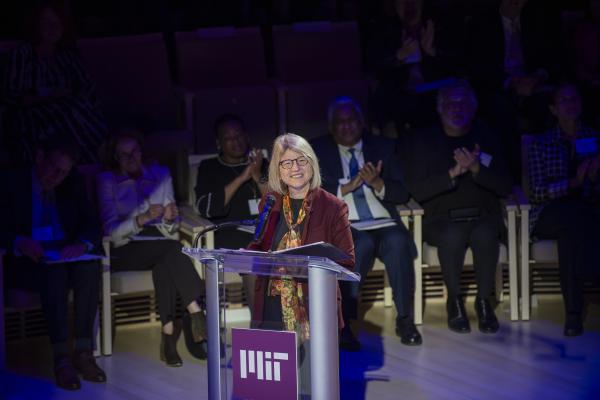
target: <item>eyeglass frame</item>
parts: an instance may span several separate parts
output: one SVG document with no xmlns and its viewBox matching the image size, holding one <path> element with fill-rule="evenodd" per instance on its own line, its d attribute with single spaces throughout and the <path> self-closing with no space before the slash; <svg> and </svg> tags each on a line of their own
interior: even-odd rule
<svg viewBox="0 0 600 400">
<path fill-rule="evenodd" d="M 309 164 L 310 160 L 306 156 L 302 155 L 294 159 L 280 161 L 279 164 L 280 167 L 287 170 L 292 169 L 293 167 L 294 161 L 298 167 L 303 167 Z M 285 167 L 283 163 L 288 163 L 289 161 L 289 167 Z M 306 161 L 301 164 L 299 160 L 303 160 Z"/>
</svg>

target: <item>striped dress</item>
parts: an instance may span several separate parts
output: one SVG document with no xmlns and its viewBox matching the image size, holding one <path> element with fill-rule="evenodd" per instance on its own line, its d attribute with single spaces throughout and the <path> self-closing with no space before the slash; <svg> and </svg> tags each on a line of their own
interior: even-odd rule
<svg viewBox="0 0 600 400">
<path fill-rule="evenodd" d="M 30 163 L 34 156 L 33 151 L 36 142 L 54 135 L 63 135 L 79 145 L 81 162 L 86 163 L 98 162 L 98 149 L 106 134 L 106 124 L 99 109 L 95 95 L 95 87 L 84 70 L 76 52 L 58 48 L 50 59 L 40 59 L 31 44 L 25 43 L 13 50 L 9 56 L 2 91 L 5 95 L 5 101 L 9 106 L 6 114 L 7 142 L 16 159 Z M 67 95 L 30 106 L 25 105 L 20 101 L 23 95 L 38 95 L 42 96 L 56 88 L 68 89 Z"/>
</svg>

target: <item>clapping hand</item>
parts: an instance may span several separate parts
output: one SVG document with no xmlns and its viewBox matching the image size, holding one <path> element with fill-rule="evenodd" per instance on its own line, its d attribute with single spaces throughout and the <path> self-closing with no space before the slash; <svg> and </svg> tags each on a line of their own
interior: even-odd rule
<svg viewBox="0 0 600 400">
<path fill-rule="evenodd" d="M 150 205 L 147 211 L 137 216 L 137 222 L 139 226 L 143 226 L 152 221 L 158 218 L 163 216 L 165 209 L 161 204 L 150 204 Z"/>
<path fill-rule="evenodd" d="M 478 144 L 476 144 L 473 151 L 470 151 L 464 147 L 462 148 L 455 149 L 454 154 L 454 159 L 460 167 L 460 169 L 463 173 L 469 171 L 474 174 L 478 174 L 480 167 L 480 148 Z"/>
<path fill-rule="evenodd" d="M 36 263 L 37 263 L 42 259 L 44 255 L 44 251 L 42 245 L 37 241 L 33 239 L 25 237 L 20 237 L 15 244 L 16 249 L 21 253 Z"/>
<path fill-rule="evenodd" d="M 365 163 L 363 167 L 359 172 L 359 174 L 365 183 L 370 186 L 373 186 L 374 183 L 380 175 L 382 170 L 382 162 L 383 161 L 379 160 L 376 166 L 369 162 Z"/>
<path fill-rule="evenodd" d="M 263 152 L 253 148 L 249 155 L 249 164 L 251 176 L 254 181 L 257 182 L 260 180 L 261 176 L 263 159 Z"/>
<path fill-rule="evenodd" d="M 66 245 L 61 249 L 60 256 L 61 260 L 67 260 L 79 257 L 86 253 L 86 245 L 82 243 L 76 243 L 74 244 Z"/>
<path fill-rule="evenodd" d="M 174 202 L 170 202 L 172 203 L 167 204 L 164 209 L 163 219 L 169 222 L 171 222 L 177 219 L 179 215 L 179 211 L 177 206 Z"/>
<path fill-rule="evenodd" d="M 425 27 L 421 28 L 420 39 L 420 44 L 423 51 L 429 56 L 434 57 L 435 55 L 434 39 L 435 29 L 434 22 L 431 20 L 427 20 Z"/>
<path fill-rule="evenodd" d="M 587 158 L 580 163 L 577 169 L 577 172 L 575 176 L 569 180 L 569 187 L 573 189 L 578 188 L 582 185 L 584 181 L 589 169 L 592 162 L 592 158 Z"/>
</svg>

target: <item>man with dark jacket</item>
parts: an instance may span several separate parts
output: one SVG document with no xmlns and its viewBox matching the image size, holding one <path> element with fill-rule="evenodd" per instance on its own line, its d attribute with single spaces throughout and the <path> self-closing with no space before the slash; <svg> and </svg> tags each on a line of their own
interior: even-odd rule
<svg viewBox="0 0 600 400">
<path fill-rule="evenodd" d="M 54 368 L 57 385 L 63 389 L 76 390 L 80 388 L 79 373 L 86 380 L 96 382 L 106 382 L 106 374 L 96 365 L 92 352 L 93 325 L 98 306 L 100 275 L 100 264 L 98 260 L 84 261 L 86 254 L 97 249 L 100 242 L 100 231 L 82 178 L 72 171 L 76 158 L 76 147 L 69 143 L 58 140 L 51 140 L 39 145 L 33 169 L 5 172 L 0 177 L 0 185 L 5 190 L 0 199 L 0 207 L 3 222 L 0 229 L 0 246 L 7 249 L 6 284 L 10 287 L 39 292 L 54 353 Z M 74 351 L 71 358 L 69 346 L 68 293 L 70 286 L 74 290 L 75 313 L 74 328 L 75 332 Z"/>
<path fill-rule="evenodd" d="M 411 152 L 405 156 L 408 185 L 412 194 L 422 205 L 425 211 L 423 224 L 424 240 L 437 248 L 444 281 L 448 291 L 447 308 L 449 329 L 461 333 L 470 332 L 469 322 L 460 293 L 460 277 L 467 248 L 472 249 L 478 291 L 475 306 L 479 321 L 479 330 L 485 333 L 495 333 L 500 327 L 489 299 L 492 295 L 501 239 L 504 227 L 499 198 L 510 193 L 511 183 L 501 145 L 495 134 L 474 118 L 478 102 L 473 91 L 466 83 L 458 83 L 441 90 L 438 96 L 438 111 L 441 122 L 427 130 L 416 132 L 412 141 L 402 148 Z"/>
<path fill-rule="evenodd" d="M 364 133 L 364 124 L 361 109 L 353 99 L 342 97 L 332 102 L 329 108 L 328 119 L 331 134 L 316 139 L 311 143 L 320 163 L 324 189 L 344 200 L 349 207 L 349 221 L 370 225 L 351 229 L 355 248 L 356 271 L 360 273 L 362 282 L 372 267 L 375 257 L 379 257 L 385 265 L 397 310 L 396 331 L 404 345 L 420 345 L 423 339 L 414 324 L 413 311 L 414 275 L 413 260 L 416 254 L 416 248 L 395 207 L 409 199 L 409 195 L 403 183 L 399 164 L 396 159 L 394 141 Z M 342 290 L 342 306 L 345 323 L 340 340 L 340 348 L 357 351 L 361 345 L 350 330 L 350 319 L 357 319 L 357 303 L 360 285 L 356 283 L 344 284 L 340 285 Z"/>
</svg>

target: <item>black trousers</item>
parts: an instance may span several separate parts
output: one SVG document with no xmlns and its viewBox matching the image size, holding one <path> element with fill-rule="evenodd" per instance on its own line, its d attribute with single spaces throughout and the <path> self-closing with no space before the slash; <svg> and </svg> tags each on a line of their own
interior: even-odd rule
<svg viewBox="0 0 600 400">
<path fill-rule="evenodd" d="M 60 348 L 66 350 L 66 343 L 69 337 L 68 308 L 68 292 L 72 288 L 74 296 L 74 327 L 76 339 L 85 341 L 89 340 L 89 349 L 91 349 L 92 343 L 94 321 L 98 310 L 101 266 L 99 262 L 95 261 L 51 264 L 36 263 L 26 257 L 7 259 L 6 278 L 7 287 L 39 292 L 42 307 L 47 324 L 49 336 L 53 345 L 64 344 Z M 63 354 L 54 354 L 58 356 Z"/>
<path fill-rule="evenodd" d="M 402 226 L 397 225 L 373 230 L 360 231 L 352 228 L 352 235 L 355 247 L 355 271 L 361 274 L 361 282 L 339 282 L 342 295 L 342 310 L 345 323 L 357 317 L 357 305 L 360 288 L 367 275 L 372 268 L 375 257 L 379 257 L 384 263 L 392 291 L 394 301 L 399 317 L 412 316 L 413 312 L 414 284 L 414 273 L 413 260 L 416 254 L 414 242 L 406 229 Z"/>
<path fill-rule="evenodd" d="M 566 313 L 581 313 L 583 308 L 583 284 L 585 280 L 598 278 L 600 271 L 598 264 L 597 248 L 600 244 L 600 213 L 598 209 L 586 205 L 576 199 L 556 199 L 546 205 L 540 215 L 533 232 L 534 236 L 541 239 L 556 239 L 558 247 L 560 283 L 565 305 Z"/>
<path fill-rule="evenodd" d="M 111 267 L 113 271 L 152 270 L 152 275 L 162 325 L 174 320 L 176 313 L 176 297 L 179 292 L 185 307 L 204 293 L 204 285 L 196 271 L 190 258 L 181 252 L 182 246 L 177 240 L 157 240 L 153 241 L 135 241 L 117 248 L 111 248 Z"/>
<path fill-rule="evenodd" d="M 438 248 L 438 255 L 441 266 L 444 282 L 447 288 L 449 300 L 460 296 L 460 279 L 467 247 L 472 250 L 477 287 L 477 296 L 481 298 L 488 298 L 493 292 L 495 276 L 499 255 L 499 247 L 504 230 L 504 226 L 500 216 L 496 215 L 488 215 L 469 222 L 454 222 L 446 218 L 438 218 L 424 222 L 424 238 L 427 243 Z"/>
</svg>

